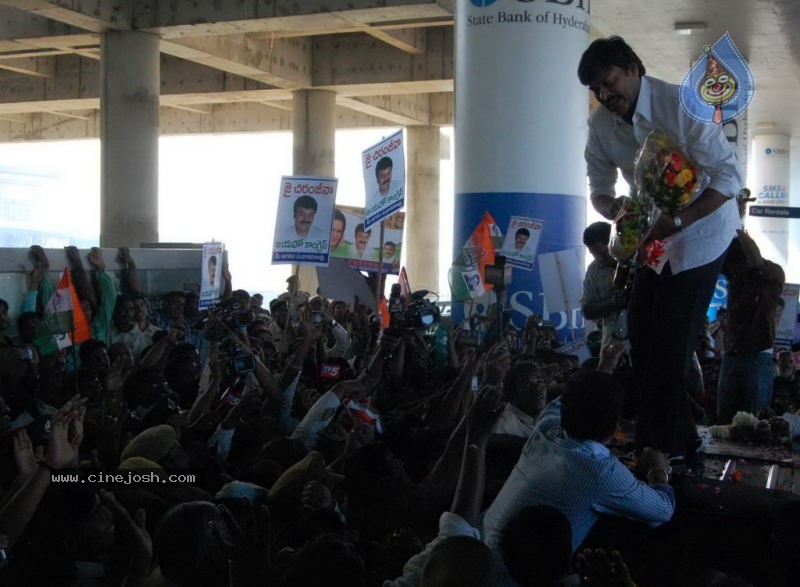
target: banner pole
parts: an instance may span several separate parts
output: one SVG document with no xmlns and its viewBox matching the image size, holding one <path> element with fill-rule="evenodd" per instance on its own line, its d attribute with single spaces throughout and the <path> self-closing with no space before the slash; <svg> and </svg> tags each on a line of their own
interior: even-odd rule
<svg viewBox="0 0 800 587">
<path fill-rule="evenodd" d="M 380 227 L 379 250 L 378 258 L 379 258 L 378 276 L 375 293 L 376 303 L 376 307 L 380 307 L 380 301 L 383 290 L 383 252 L 385 233 L 385 220 L 380 220 Z"/>
</svg>

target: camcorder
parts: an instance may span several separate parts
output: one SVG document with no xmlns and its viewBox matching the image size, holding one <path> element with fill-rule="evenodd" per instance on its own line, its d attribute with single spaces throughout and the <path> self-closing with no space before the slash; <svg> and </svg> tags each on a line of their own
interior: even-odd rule
<svg viewBox="0 0 800 587">
<path fill-rule="evenodd" d="M 155 425 L 166 422 L 168 419 L 179 411 L 179 406 L 177 402 L 177 398 L 171 393 L 164 393 L 154 402 L 149 406 L 139 406 L 129 412 L 130 420 L 136 423 L 137 429 L 142 430 Z"/>
<path fill-rule="evenodd" d="M 420 290 L 412 293 L 407 301 L 401 294 L 401 288 L 400 284 L 393 284 L 388 305 L 390 324 L 389 328 L 394 331 L 413 331 L 426 330 L 439 323 L 440 317 L 439 309 L 431 300 L 426 297 L 430 292 L 426 290 Z"/>
<path fill-rule="evenodd" d="M 226 368 L 226 374 L 230 377 L 237 377 L 255 370 L 255 361 L 252 355 L 245 348 L 241 342 L 236 336 L 228 335 L 222 342 L 220 346 L 220 350 L 228 355 L 229 359 Z"/>
<path fill-rule="evenodd" d="M 227 327 L 228 330 L 237 330 L 243 326 L 248 326 L 253 323 L 253 312 L 249 306 L 242 305 L 239 301 L 234 298 L 225 298 L 208 310 L 209 315 L 214 317 Z M 215 327 L 214 322 L 206 318 L 204 335 L 207 340 L 222 340 L 229 333 L 223 328 Z"/>
</svg>

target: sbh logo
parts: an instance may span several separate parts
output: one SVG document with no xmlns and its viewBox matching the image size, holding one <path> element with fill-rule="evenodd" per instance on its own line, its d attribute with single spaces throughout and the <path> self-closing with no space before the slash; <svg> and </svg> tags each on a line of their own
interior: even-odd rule
<svg viewBox="0 0 800 587">
<path fill-rule="evenodd" d="M 471 0 L 471 2 L 474 6 L 481 7 L 485 7 L 489 6 L 495 2 L 497 0 Z"/>
</svg>

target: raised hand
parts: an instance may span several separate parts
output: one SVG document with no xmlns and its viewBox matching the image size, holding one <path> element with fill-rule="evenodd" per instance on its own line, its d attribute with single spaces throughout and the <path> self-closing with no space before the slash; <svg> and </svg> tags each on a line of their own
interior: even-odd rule
<svg viewBox="0 0 800 587">
<path fill-rule="evenodd" d="M 136 265 L 134 260 L 130 253 L 130 249 L 127 247 L 119 247 L 118 250 L 117 261 L 121 264 L 125 266 L 130 269 L 135 269 Z"/>
<path fill-rule="evenodd" d="M 100 489 L 99 494 L 101 502 L 109 508 L 114 516 L 115 528 L 128 551 L 130 563 L 128 578 L 142 578 L 148 575 L 152 564 L 153 554 L 153 546 L 151 538 L 146 529 L 146 515 L 145 510 L 141 508 L 137 510 L 133 519 L 125 508 L 120 505 L 111 491 Z M 130 580 L 125 582 L 126 586 L 130 584 Z"/>
<path fill-rule="evenodd" d="M 73 246 L 65 246 L 65 252 L 67 260 L 72 270 L 82 269 L 83 265 L 81 257 L 77 247 Z"/>
<path fill-rule="evenodd" d="M 34 267 L 41 267 L 45 269 L 45 270 L 49 270 L 50 266 L 49 260 L 45 252 L 41 246 L 37 245 L 32 245 L 29 249 L 29 255 L 33 263 Z"/>
<path fill-rule="evenodd" d="M 90 251 L 87 255 L 87 259 L 91 266 L 95 269 L 101 271 L 105 270 L 105 262 L 103 254 L 101 249 L 97 247 L 92 247 Z"/>
<path fill-rule="evenodd" d="M 301 495 L 301 504 L 304 509 L 311 511 L 320 511 L 329 510 L 333 508 L 335 504 L 333 497 L 330 490 L 326 485 L 319 481 L 311 481 L 305 485 Z"/>
<path fill-rule="evenodd" d="M 21 429 L 13 438 L 14 457 L 19 473 L 18 480 L 23 483 L 32 477 L 36 472 L 39 463 L 44 457 L 44 447 L 41 446 L 34 448 L 32 443 L 25 429 Z"/>
<path fill-rule="evenodd" d="M 270 512 L 266 506 L 255 507 L 249 500 L 241 499 L 243 511 L 237 520 L 225 505 L 217 506 L 223 521 L 229 532 L 230 539 L 226 538 L 218 522 L 210 522 L 212 531 L 232 565 L 232 587 L 242 585 L 265 584 L 269 550 L 268 540 L 270 521 Z"/>
<path fill-rule="evenodd" d="M 505 405 L 501 398 L 501 394 L 497 386 L 485 385 L 479 389 L 478 394 L 466 417 L 467 432 L 470 442 L 475 441 L 481 441 L 487 439 L 491 433 L 497 420 Z"/>
<path fill-rule="evenodd" d="M 600 353 L 600 357 L 597 370 L 606 373 L 613 373 L 622 355 L 629 349 L 624 341 L 615 340 L 603 347 Z"/>
<path fill-rule="evenodd" d="M 491 385 L 501 385 L 503 380 L 511 364 L 511 357 L 507 346 L 505 342 L 499 342 L 492 346 L 488 353 L 484 367 L 484 374 L 483 381 Z"/>
<path fill-rule="evenodd" d="M 85 406 L 87 399 L 76 396 L 64 404 L 54 415 L 51 422 L 52 429 L 50 439 L 46 448 L 44 462 L 52 468 L 56 469 L 77 466 L 78 462 L 78 452 L 83 435 L 83 420 L 86 410 Z"/>
<path fill-rule="evenodd" d="M 581 576 L 584 582 L 603 587 L 636 587 L 636 583 L 632 579 L 628 568 L 619 552 L 615 550 L 611 552 L 611 557 L 607 556 L 604 550 L 599 548 L 594 550 L 587 548 L 576 556 L 576 569 Z"/>
</svg>

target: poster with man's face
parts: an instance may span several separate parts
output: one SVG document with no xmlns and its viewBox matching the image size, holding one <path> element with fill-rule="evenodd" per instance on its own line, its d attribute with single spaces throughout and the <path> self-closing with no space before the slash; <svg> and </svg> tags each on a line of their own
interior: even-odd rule
<svg viewBox="0 0 800 587">
<path fill-rule="evenodd" d="M 331 245 L 330 256 L 345 259 L 350 266 L 358 271 L 379 272 L 379 262 L 383 262 L 383 273 L 399 274 L 405 212 L 395 212 L 384 222 L 384 241 L 381 247 L 379 225 L 367 228 L 364 223 L 364 208 L 337 206 L 334 215 L 331 231 Z"/>
<path fill-rule="evenodd" d="M 405 182 L 405 163 L 403 145 L 403 132 L 401 130 L 362 152 L 363 170 L 366 194 L 365 225 L 368 228 L 404 206 Z"/>
<path fill-rule="evenodd" d="M 221 277 L 224 247 L 223 243 L 213 242 L 208 242 L 203 244 L 202 262 L 201 271 L 201 287 L 199 305 L 200 309 L 211 307 L 217 302 L 220 296 L 221 286 Z"/>
<path fill-rule="evenodd" d="M 281 185 L 273 245 L 272 264 L 301 264 L 321 266 L 327 266 L 330 248 L 331 226 L 334 212 L 337 183 L 336 178 L 295 176 L 284 176 L 281 180 Z"/>
<path fill-rule="evenodd" d="M 505 256 L 508 264 L 531 272 L 533 268 L 544 221 L 531 218 L 511 216 L 502 247 L 499 253 Z"/>
</svg>

